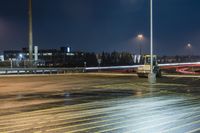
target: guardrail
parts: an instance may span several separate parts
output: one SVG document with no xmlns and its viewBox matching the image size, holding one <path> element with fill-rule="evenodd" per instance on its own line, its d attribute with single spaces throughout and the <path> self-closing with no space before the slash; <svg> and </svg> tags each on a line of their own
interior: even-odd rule
<svg viewBox="0 0 200 133">
<path fill-rule="evenodd" d="M 60 74 L 64 73 L 62 74 L 69 73 L 77 73 L 75 72 L 81 73 L 85 72 L 85 68 L 0 68 L 0 75 L 15 74 Z"/>
</svg>

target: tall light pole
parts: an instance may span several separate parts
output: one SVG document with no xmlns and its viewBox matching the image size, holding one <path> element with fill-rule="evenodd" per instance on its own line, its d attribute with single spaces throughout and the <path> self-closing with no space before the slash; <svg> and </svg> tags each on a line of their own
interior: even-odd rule
<svg viewBox="0 0 200 133">
<path fill-rule="evenodd" d="M 148 77 L 149 81 L 151 84 L 156 83 L 156 76 L 154 72 L 153 71 L 153 0 L 150 0 L 150 51 L 151 63 L 150 67 L 151 69 L 150 73 Z"/>
<path fill-rule="evenodd" d="M 151 61 L 151 73 L 153 73 L 153 0 L 150 0 L 150 33 L 151 31 L 150 36 L 151 36 L 150 39 L 150 47 Z"/>
<path fill-rule="evenodd" d="M 29 10 L 28 14 L 29 16 L 29 34 L 28 32 L 29 40 L 29 61 L 31 62 L 31 66 L 32 66 L 33 54 L 33 40 L 32 25 L 32 0 L 29 0 L 28 4 Z"/>
<path fill-rule="evenodd" d="M 143 40 L 144 36 L 142 34 L 138 34 L 137 37 L 140 42 L 139 46 L 140 50 L 140 56 L 142 54 L 142 50 L 141 41 Z"/>
</svg>

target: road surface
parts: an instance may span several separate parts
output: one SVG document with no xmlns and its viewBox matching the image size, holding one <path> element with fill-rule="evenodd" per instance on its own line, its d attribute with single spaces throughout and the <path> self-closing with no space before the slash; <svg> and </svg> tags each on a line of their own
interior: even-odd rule
<svg viewBox="0 0 200 133">
<path fill-rule="evenodd" d="M 142 79 L 129 75 L 115 75 L 109 74 L 105 75 L 91 74 L 74 74 L 70 75 L 21 77 L 1 77 L 0 82 L 0 132 L 15 133 L 29 133 L 34 132 L 41 133 L 45 132 L 54 133 L 95 133 L 93 132 L 102 133 L 195 133 L 200 132 L 200 107 L 199 78 L 186 78 L 174 77 L 158 79 L 158 83 L 152 86 L 148 84 L 147 79 Z"/>
</svg>

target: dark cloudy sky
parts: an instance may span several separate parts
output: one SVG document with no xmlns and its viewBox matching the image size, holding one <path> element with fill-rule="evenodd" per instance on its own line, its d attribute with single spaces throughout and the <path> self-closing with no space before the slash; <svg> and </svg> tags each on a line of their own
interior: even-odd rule
<svg viewBox="0 0 200 133">
<path fill-rule="evenodd" d="M 71 46 L 73 50 L 90 51 L 98 52 L 107 51 L 126 51 L 138 53 L 138 45 L 141 44 L 143 52 L 148 53 L 149 43 L 149 0 L 33 0 L 33 29 L 34 45 L 38 45 L 41 48 L 58 48 L 67 45 Z M 154 0 L 154 40 L 155 52 L 158 54 L 163 55 L 190 54 L 188 53 L 199 54 L 200 44 L 200 0 Z M 0 50 L 9 49 L 20 49 L 27 46 L 27 36 L 28 18 L 27 14 L 28 6 L 27 8 L 28 0 L 0 0 Z M 145 39 L 140 43 L 135 38 L 139 32 L 145 35 Z M 186 48 L 187 43 L 192 43 L 192 49 L 190 50 Z"/>
</svg>

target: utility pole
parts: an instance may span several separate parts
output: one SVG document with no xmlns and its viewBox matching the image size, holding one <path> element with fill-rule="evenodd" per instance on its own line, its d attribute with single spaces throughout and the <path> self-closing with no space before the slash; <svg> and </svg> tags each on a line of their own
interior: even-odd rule
<svg viewBox="0 0 200 133">
<path fill-rule="evenodd" d="M 28 5 L 29 9 L 28 13 L 29 19 L 29 31 L 28 35 L 29 39 L 28 38 L 29 42 L 29 60 L 31 64 L 31 68 L 32 67 L 33 55 L 33 40 L 32 25 L 32 0 L 29 0 Z"/>
</svg>

